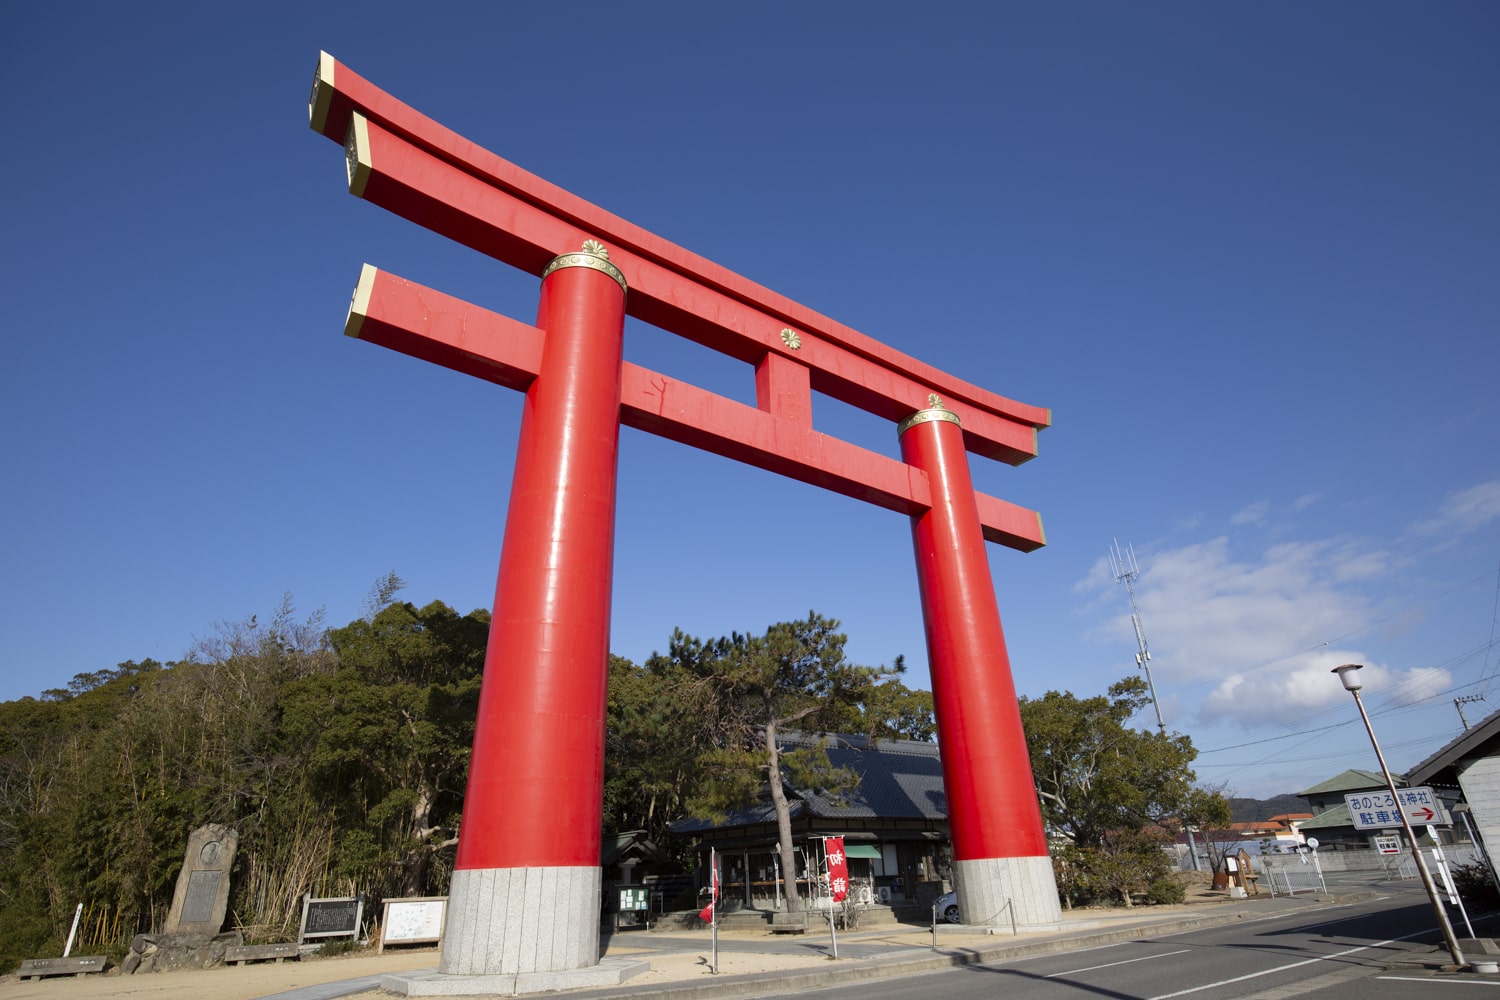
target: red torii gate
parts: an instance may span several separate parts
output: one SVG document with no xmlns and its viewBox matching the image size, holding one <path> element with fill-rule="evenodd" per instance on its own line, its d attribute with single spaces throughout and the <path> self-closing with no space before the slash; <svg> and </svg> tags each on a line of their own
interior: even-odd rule
<svg viewBox="0 0 1500 1000">
<path fill-rule="evenodd" d="M 350 307 L 345 333 L 526 393 L 441 965 L 443 974 L 489 977 L 581 969 L 597 964 L 604 713 L 618 427 L 628 425 L 906 514 L 911 518 L 962 912 L 971 922 L 991 922 L 1005 909 L 1021 925 L 1056 921 L 1058 902 L 983 542 L 1029 551 L 1045 544 L 1038 514 L 973 490 L 965 451 L 1015 465 L 1035 456 L 1037 431 L 1051 422 L 1049 410 L 1008 400 L 923 364 L 587 203 L 472 143 L 387 94 L 322 53 L 309 106 L 311 128 L 345 145 L 351 193 L 512 266 L 543 275 L 537 324 L 528 325 L 365 265 Z M 627 314 L 753 365 L 757 406 L 750 407 L 622 360 L 623 321 Z M 897 422 L 902 462 L 812 430 L 813 390 Z"/>
</svg>

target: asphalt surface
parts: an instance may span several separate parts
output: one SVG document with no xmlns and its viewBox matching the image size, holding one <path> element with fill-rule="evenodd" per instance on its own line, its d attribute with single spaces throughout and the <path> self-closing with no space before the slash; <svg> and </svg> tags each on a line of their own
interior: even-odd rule
<svg viewBox="0 0 1500 1000">
<path fill-rule="evenodd" d="M 752 965 L 759 971 L 733 974 L 712 971 L 713 943 L 708 930 L 664 932 L 626 931 L 606 938 L 604 957 L 650 960 L 653 973 L 610 987 L 559 991 L 561 995 L 598 1000 L 714 1000 L 798 991 L 1050 953 L 1082 950 L 1122 941 L 1324 909 L 1373 896 L 1372 890 L 1350 887 L 1332 895 L 1267 896 L 1166 908 L 1072 911 L 1054 928 L 1013 933 L 1010 927 L 986 930 L 941 924 L 934 929 L 902 925 L 837 933 L 837 950 L 826 928 L 803 935 L 776 935 L 757 931 L 720 934 L 717 947 L 719 968 Z M 333 1000 L 371 990 L 379 985 L 378 975 L 280 992 L 261 1000 Z M 1434 964 L 1443 961 L 1434 950 Z"/>
</svg>

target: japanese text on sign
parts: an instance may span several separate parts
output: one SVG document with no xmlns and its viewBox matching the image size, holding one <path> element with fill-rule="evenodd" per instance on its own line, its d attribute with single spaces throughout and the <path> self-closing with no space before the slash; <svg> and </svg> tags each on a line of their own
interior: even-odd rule
<svg viewBox="0 0 1500 1000">
<path fill-rule="evenodd" d="M 1418 824 L 1447 823 L 1440 802 L 1429 787 L 1397 788 L 1400 806 L 1398 811 L 1397 799 L 1387 790 L 1352 793 L 1344 797 L 1356 829 L 1377 829 L 1401 826 L 1403 811 L 1408 822 Z"/>
<path fill-rule="evenodd" d="M 842 901 L 848 893 L 848 876 L 847 861 L 844 850 L 844 842 L 842 837 L 829 837 L 824 840 L 832 899 L 836 902 Z"/>
</svg>

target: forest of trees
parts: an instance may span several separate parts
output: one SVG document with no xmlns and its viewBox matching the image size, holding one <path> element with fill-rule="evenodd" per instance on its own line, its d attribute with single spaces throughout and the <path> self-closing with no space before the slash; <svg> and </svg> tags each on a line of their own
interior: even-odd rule
<svg viewBox="0 0 1500 1000">
<path fill-rule="evenodd" d="M 461 615 L 440 601 L 418 607 L 394 600 L 401 582 L 393 574 L 376 585 L 363 618 L 329 629 L 317 614 L 299 619 L 289 599 L 269 618 L 221 625 L 177 663 L 131 662 L 75 677 L 66 688 L 0 704 L 0 973 L 28 958 L 58 954 L 77 903 L 85 905 L 75 951 L 121 954 L 133 936 L 160 928 L 167 915 L 188 832 L 205 822 L 232 825 L 240 834 L 228 923 L 251 940 L 280 940 L 295 929 L 302 894 L 386 896 L 445 893 L 462 805 L 489 619 L 487 610 Z M 825 753 L 780 750 L 777 732 L 795 729 L 930 741 L 935 735 L 931 694 L 902 684 L 900 660 L 874 667 L 848 663 L 837 622 L 812 612 L 803 620 L 771 625 L 765 633 L 702 640 L 679 632 L 643 665 L 610 657 L 604 801 L 605 831 L 640 830 L 690 865 L 668 824 L 687 815 L 715 817 L 763 795 L 775 803 L 811 783 L 835 789 L 857 780 L 832 768 Z M 1128 728 L 1133 694 L 1128 683 L 1095 719 L 1074 700 L 1075 715 L 1102 734 L 1091 746 L 1068 741 L 1068 694 L 1022 703 L 1023 716 L 1042 738 L 1031 748 L 1047 821 L 1096 857 L 1140 852 L 1139 841 L 1116 833 L 1185 814 L 1193 800 L 1190 742 Z M 1068 899 L 1128 890 L 1142 879 L 1065 886 Z M 1103 789 L 1135 789 L 1129 800 L 1095 814 L 1082 807 Z"/>
</svg>

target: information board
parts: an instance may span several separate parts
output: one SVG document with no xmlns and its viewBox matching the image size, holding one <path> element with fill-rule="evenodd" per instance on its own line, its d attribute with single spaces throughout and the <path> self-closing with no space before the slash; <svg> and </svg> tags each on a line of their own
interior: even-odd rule
<svg viewBox="0 0 1500 1000">
<path fill-rule="evenodd" d="M 414 897 L 399 899 L 389 899 L 385 901 L 381 925 L 380 943 L 377 949 L 377 954 L 388 944 L 419 944 L 440 942 L 445 926 L 447 897 Z"/>
<path fill-rule="evenodd" d="M 362 920 L 363 902 L 362 897 L 341 897 L 316 899 L 305 895 L 298 944 L 310 939 L 338 937 L 357 937 Z"/>
</svg>

